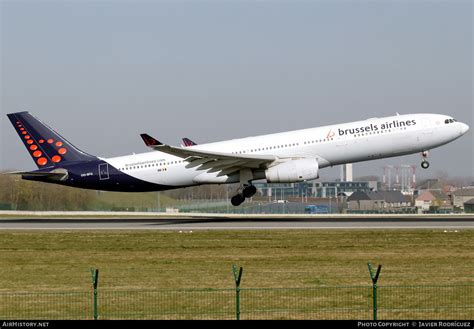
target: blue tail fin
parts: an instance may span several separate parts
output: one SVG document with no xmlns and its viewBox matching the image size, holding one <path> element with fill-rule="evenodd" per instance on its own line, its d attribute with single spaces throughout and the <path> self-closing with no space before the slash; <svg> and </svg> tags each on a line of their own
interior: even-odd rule
<svg viewBox="0 0 474 329">
<path fill-rule="evenodd" d="M 96 157 L 88 154 L 80 150 L 74 146 L 64 138 L 28 112 L 12 113 L 7 115 L 38 168 L 53 167 L 66 162 L 92 161 L 97 159 Z"/>
</svg>

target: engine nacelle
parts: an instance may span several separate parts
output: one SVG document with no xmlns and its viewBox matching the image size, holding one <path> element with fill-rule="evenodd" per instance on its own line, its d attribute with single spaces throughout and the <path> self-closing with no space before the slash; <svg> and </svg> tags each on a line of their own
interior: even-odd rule
<svg viewBox="0 0 474 329">
<path fill-rule="evenodd" d="M 315 179 L 319 177 L 318 170 L 319 172 L 319 167 L 318 163 L 316 159 L 300 159 L 296 160 L 289 160 L 269 168 L 265 171 L 265 175 L 267 182 L 272 183 L 289 183 L 300 182 Z"/>
</svg>

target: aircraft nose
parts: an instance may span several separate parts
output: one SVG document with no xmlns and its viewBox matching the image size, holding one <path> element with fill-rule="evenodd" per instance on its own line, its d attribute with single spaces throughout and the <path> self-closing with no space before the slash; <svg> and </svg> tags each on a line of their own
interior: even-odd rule
<svg viewBox="0 0 474 329">
<path fill-rule="evenodd" d="M 460 123 L 461 127 L 460 130 L 461 128 L 461 134 L 464 134 L 468 132 L 470 128 L 469 127 L 468 125 L 464 123 Z"/>
</svg>

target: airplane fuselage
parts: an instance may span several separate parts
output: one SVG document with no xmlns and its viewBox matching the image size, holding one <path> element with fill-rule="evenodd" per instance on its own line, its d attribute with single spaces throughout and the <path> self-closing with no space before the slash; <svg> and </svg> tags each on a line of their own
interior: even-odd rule
<svg viewBox="0 0 474 329">
<path fill-rule="evenodd" d="M 435 114 L 408 114 L 381 118 L 373 118 L 361 121 L 279 133 L 190 146 L 189 149 L 239 155 L 271 155 L 284 160 L 306 158 L 316 159 L 319 169 L 331 166 L 418 153 L 444 145 L 462 136 L 469 128 L 463 123 L 457 122 L 448 116 Z M 242 182 L 239 174 L 219 175 L 203 165 L 191 166 L 185 158 L 158 151 L 110 158 L 100 158 L 88 162 L 66 163 L 62 166 L 68 173 L 67 177 L 55 183 L 84 188 L 115 191 L 156 191 L 203 184 L 217 184 Z M 265 169 L 255 167 L 252 171 L 252 180 L 265 179 Z M 33 179 L 51 182 L 51 179 L 37 179 Z"/>
</svg>

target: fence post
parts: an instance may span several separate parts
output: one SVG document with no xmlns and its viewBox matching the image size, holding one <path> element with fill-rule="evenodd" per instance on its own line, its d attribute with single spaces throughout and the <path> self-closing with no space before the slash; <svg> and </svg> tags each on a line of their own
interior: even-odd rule
<svg viewBox="0 0 474 329">
<path fill-rule="evenodd" d="M 373 289 L 372 288 L 373 294 L 373 320 L 377 320 L 377 283 L 378 279 L 382 266 L 383 265 L 379 265 L 376 274 L 373 273 L 371 264 L 369 261 L 368 265 L 369 273 L 372 281 L 372 285 Z"/>
<path fill-rule="evenodd" d="M 93 293 L 93 316 L 94 320 L 98 320 L 98 282 L 99 270 L 97 269 L 92 268 L 90 269 L 92 277 Z"/>
<path fill-rule="evenodd" d="M 240 286 L 243 269 L 241 266 L 238 272 L 237 270 L 237 266 L 233 264 L 232 269 L 236 286 L 236 320 L 240 320 Z"/>
</svg>

